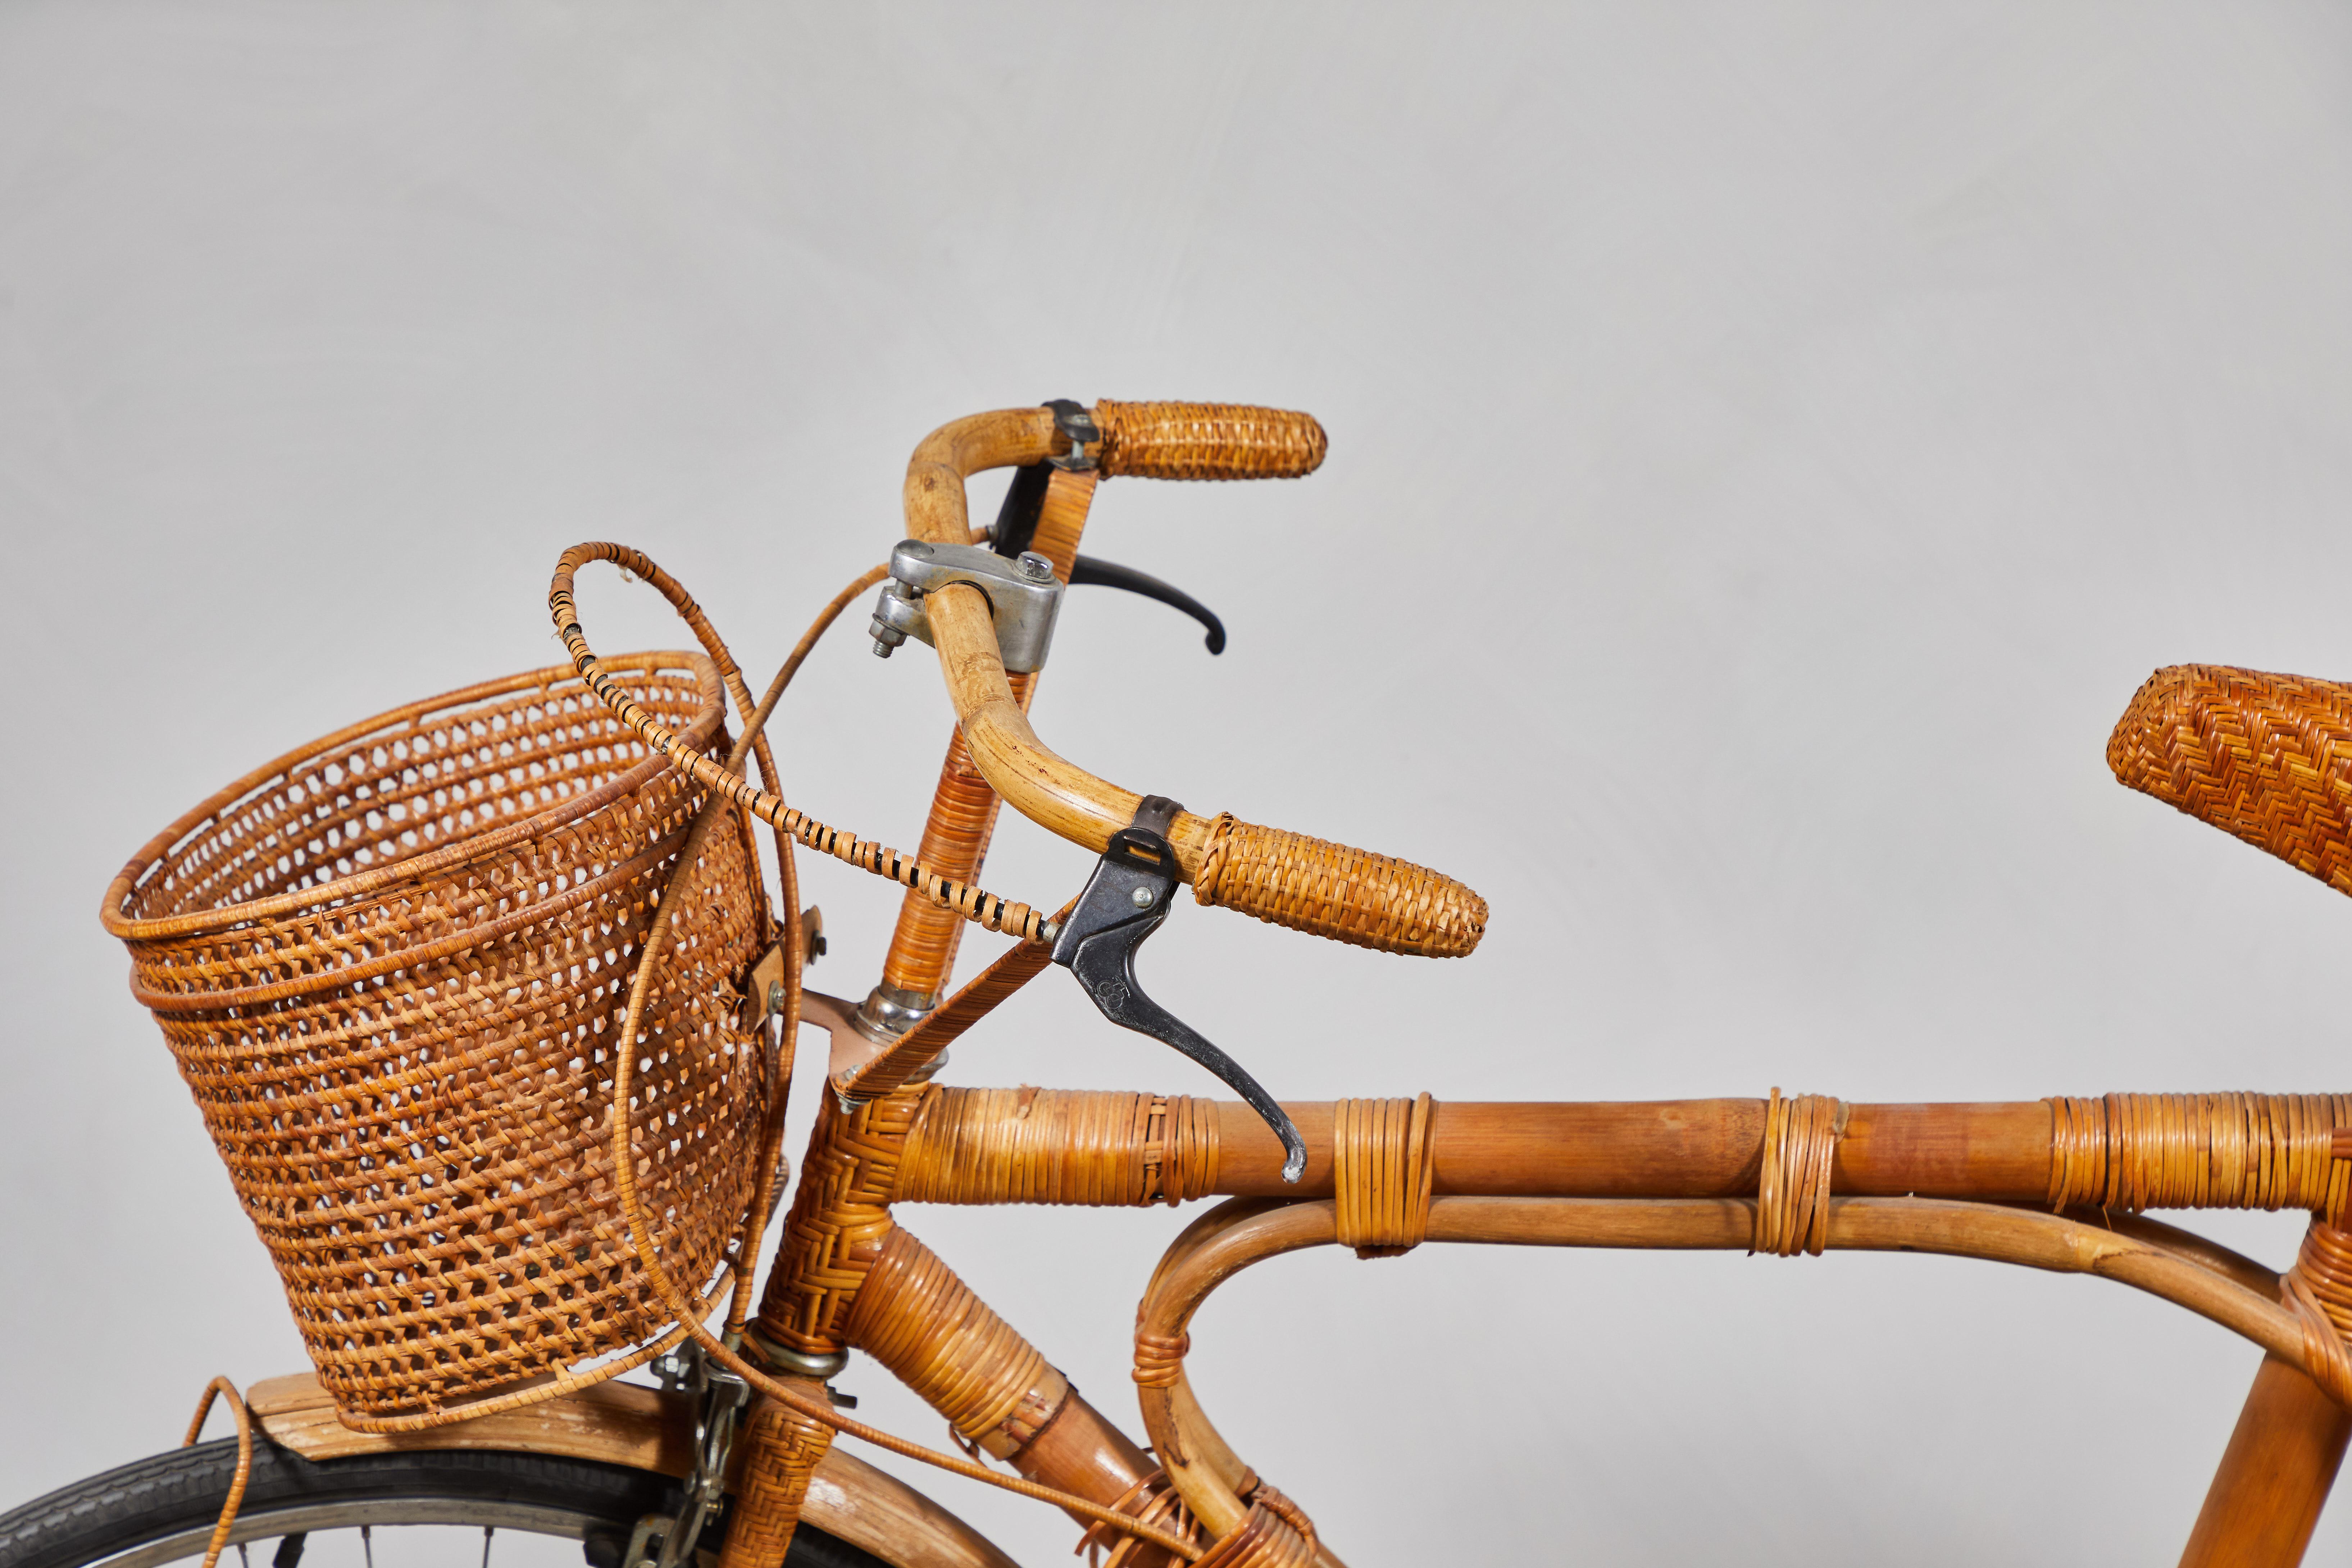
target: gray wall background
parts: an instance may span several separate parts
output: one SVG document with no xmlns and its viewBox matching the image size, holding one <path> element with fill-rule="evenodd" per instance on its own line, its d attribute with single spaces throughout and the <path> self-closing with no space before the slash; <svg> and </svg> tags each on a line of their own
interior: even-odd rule
<svg viewBox="0 0 2352 1568">
<path fill-rule="evenodd" d="M 2349 1088 L 2342 980 L 2352 918 L 2338 894 L 2112 783 L 2104 737 L 2151 667 L 2197 659 L 2344 677 L 2352 464 L 2352 20 L 2297 5 L 853 7 L 16 4 L 0 8 L 0 511 L 8 537 L 5 942 L 0 1457 L 6 1502 L 171 1443 L 206 1375 L 253 1379 L 302 1364 L 273 1281 L 96 911 L 107 877 L 148 835 L 222 781 L 310 735 L 406 699 L 558 658 L 541 604 L 555 553 L 583 537 L 638 542 L 690 584 L 751 665 L 772 668 L 816 605 L 892 542 L 904 454 L 949 416 L 1055 395 L 1228 397 L 1314 409 L 1334 442 L 1325 471 L 1297 486 L 1107 489 L 1091 547 L 1192 587 L 1231 621 L 1222 660 L 1171 612 L 1094 593 L 1071 603 L 1035 719 L 1072 758 L 1131 785 L 1412 857 L 1463 876 L 1493 901 L 1486 946 L 1458 964 L 1381 958 L 1188 906 L 1147 956 L 1146 981 L 1282 1094 L 1631 1099 L 1803 1089 L 1865 1100 L 2011 1099 L 2123 1089 Z M 2177 1552 L 2258 1358 L 2218 1329 L 2109 1285 L 1932 1258 L 1423 1253 L 1396 1263 L 1304 1257 L 1245 1276 L 1202 1315 L 1193 1375 L 1226 1433 L 1357 1561 L 2143 1563 Z M 911 1210 L 907 1219 L 1106 1407 L 1132 1421 L 1124 1346 L 1133 1302 L 1179 1215 Z M 784 709 L 791 789 L 824 818 L 910 847 L 950 717 L 927 659 L 875 660 L 847 634 L 827 644 Z M 1044 983 L 958 1049 L 955 1079 L 1208 1092 L 1208 1079 Z M 896 900 L 830 861 L 805 870 L 835 942 L 813 984 L 855 995 L 871 982 Z M 947 1479 L 935 1489 L 1031 1562 L 1064 1561 L 1071 1531 L 1044 1511 Z M 1014 823 L 988 868 L 992 888 L 1050 903 L 1087 858 Z M 603 576 L 584 595 L 600 647 L 679 644 L 653 596 Z M 846 1380 L 883 1421 L 935 1440 L 940 1426 L 867 1364 Z M 2299 1221 L 2218 1215 L 2204 1228 L 2284 1264 Z M 2340 1503 L 2312 1561 L 2352 1553 Z"/>
</svg>

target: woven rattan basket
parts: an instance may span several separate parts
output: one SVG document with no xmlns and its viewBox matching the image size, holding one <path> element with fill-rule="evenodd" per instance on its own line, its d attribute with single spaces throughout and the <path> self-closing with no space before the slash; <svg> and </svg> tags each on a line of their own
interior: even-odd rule
<svg viewBox="0 0 2352 1568">
<path fill-rule="evenodd" d="M 659 900 L 675 900 L 676 935 L 648 1008 L 635 1092 L 637 1175 L 665 1265 L 680 1281 L 713 1279 L 749 1203 L 772 1067 L 737 993 L 766 932 L 767 911 L 749 830 L 723 824 L 688 874 L 675 864 L 702 794 L 625 730 L 565 666 L 470 688 L 391 711 L 284 756 L 201 804 L 142 849 L 107 891 L 105 923 L 132 952 L 132 991 L 157 1018 L 252 1221 L 277 1265 L 310 1355 L 348 1424 L 381 1429 L 453 1420 L 488 1391 L 549 1372 L 548 1394 L 625 1365 L 589 1363 L 658 1334 L 667 1319 L 633 1255 L 609 1180 L 612 1057 L 642 935 Z M 722 688 L 710 663 L 693 654 L 650 654 L 605 661 L 639 700 L 704 751 L 723 742 Z"/>
</svg>

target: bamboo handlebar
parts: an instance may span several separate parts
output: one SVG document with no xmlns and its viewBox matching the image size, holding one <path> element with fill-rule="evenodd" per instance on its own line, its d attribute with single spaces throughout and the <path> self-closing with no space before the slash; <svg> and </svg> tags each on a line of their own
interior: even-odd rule
<svg viewBox="0 0 2352 1568">
<path fill-rule="evenodd" d="M 1466 955 L 1484 933 L 1486 901 L 1457 881 L 1417 866 L 1304 837 L 1186 812 L 1178 814 L 1168 833 L 1184 881 L 1194 884 L 1199 901 L 1224 903 L 1259 918 L 1363 946 L 1433 956 Z M 1003 663 L 989 603 L 979 589 L 958 584 L 929 594 L 926 605 L 940 668 L 972 760 L 1000 796 L 1037 825 L 1097 853 L 1132 821 L 1143 797 L 1080 769 L 1045 745 L 1018 703 Z M 1069 451 L 1050 408 L 988 412 L 950 422 L 923 439 L 910 458 L 902 495 L 908 538 L 961 545 L 971 538 L 964 479 L 986 468 L 1033 464 Z M 1200 893 L 1204 865 L 1210 870 L 1208 896 Z"/>
</svg>

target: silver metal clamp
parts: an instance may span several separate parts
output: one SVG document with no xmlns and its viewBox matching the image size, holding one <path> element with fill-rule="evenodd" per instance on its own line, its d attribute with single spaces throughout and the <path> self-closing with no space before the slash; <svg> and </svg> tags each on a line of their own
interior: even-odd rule
<svg viewBox="0 0 2352 1568">
<path fill-rule="evenodd" d="M 890 580 L 883 584 L 869 628 L 877 656 L 887 658 L 910 637 L 929 645 L 933 640 L 925 597 L 941 589 L 959 584 L 976 588 L 990 604 L 1003 667 L 1011 674 L 1041 668 L 1049 649 L 1064 587 L 1047 557 L 1030 551 L 1011 561 L 982 546 L 931 543 L 909 539 L 895 547 L 890 559 Z"/>
</svg>

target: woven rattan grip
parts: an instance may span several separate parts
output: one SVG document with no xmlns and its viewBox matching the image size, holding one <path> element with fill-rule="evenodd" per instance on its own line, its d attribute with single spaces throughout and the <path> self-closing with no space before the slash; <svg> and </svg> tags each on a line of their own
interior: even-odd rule
<svg viewBox="0 0 2352 1568">
<path fill-rule="evenodd" d="M 1235 405 L 1167 402 L 1129 403 L 1103 400 L 1091 410 L 1102 438 L 1097 460 L 1102 474 L 1183 480 L 1221 480 L 1300 478 L 1315 471 L 1325 458 L 1328 439 L 1317 419 L 1305 413 Z"/>
<path fill-rule="evenodd" d="M 1213 821 L 1193 882 L 1198 903 L 1228 907 L 1279 925 L 1384 952 L 1434 957 L 1463 956 L 1474 950 L 1483 935 L 1488 907 L 1477 893 L 1447 876 L 1405 861 L 1291 832 L 1244 824 L 1225 814 Z"/>
</svg>

